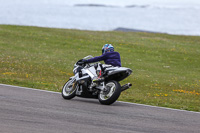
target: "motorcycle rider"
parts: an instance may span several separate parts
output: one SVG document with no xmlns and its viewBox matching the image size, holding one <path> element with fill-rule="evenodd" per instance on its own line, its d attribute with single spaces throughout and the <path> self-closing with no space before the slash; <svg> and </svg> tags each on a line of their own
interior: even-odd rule
<svg viewBox="0 0 200 133">
<path fill-rule="evenodd" d="M 83 60 L 84 63 L 91 63 L 100 61 L 104 61 L 106 65 L 107 64 L 114 66 L 118 66 L 121 67 L 121 61 L 120 54 L 118 52 L 114 51 L 114 46 L 113 48 L 112 44 L 105 44 L 102 48 L 102 54 L 101 56 L 97 56 L 93 58 L 87 60 Z"/>
<path fill-rule="evenodd" d="M 104 61 L 106 65 L 107 64 L 111 65 L 115 67 L 117 67 L 115 66 L 121 67 L 121 61 L 120 54 L 118 52 L 114 51 L 114 46 L 113 48 L 112 44 L 105 44 L 102 48 L 102 55 L 98 56 L 95 57 L 87 60 L 81 60 L 85 63 L 91 63 L 100 61 Z M 93 79 L 93 82 L 96 82 L 104 80 L 103 77 L 99 77 L 95 79 Z"/>
</svg>

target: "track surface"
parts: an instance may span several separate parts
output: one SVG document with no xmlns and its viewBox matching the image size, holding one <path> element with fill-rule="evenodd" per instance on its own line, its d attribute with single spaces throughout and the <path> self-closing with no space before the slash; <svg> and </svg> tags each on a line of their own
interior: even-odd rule
<svg viewBox="0 0 200 133">
<path fill-rule="evenodd" d="M 58 93 L 41 91 L 32 89 L 11 86 L 7 86 L 0 84 L 0 133 L 70 133 L 138 133 L 142 132 L 155 133 L 200 133 L 200 113 L 167 109 L 140 105 L 117 102 L 110 106 L 100 105 L 98 100 L 91 100 L 79 98 L 75 98 L 69 101 L 62 99 L 61 95 Z"/>
</svg>

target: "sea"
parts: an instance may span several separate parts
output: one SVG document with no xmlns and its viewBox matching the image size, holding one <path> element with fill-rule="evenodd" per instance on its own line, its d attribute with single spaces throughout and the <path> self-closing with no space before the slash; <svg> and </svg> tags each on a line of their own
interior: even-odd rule
<svg viewBox="0 0 200 133">
<path fill-rule="evenodd" d="M 59 28 L 70 29 L 89 30 L 96 31 L 110 31 L 119 29 L 123 29 L 133 31 L 140 31 L 155 32 L 172 34 L 177 35 L 183 35 L 200 36 L 200 0 L 0 0 L 0 24 L 17 25 L 33 26 L 44 27 Z"/>
</svg>

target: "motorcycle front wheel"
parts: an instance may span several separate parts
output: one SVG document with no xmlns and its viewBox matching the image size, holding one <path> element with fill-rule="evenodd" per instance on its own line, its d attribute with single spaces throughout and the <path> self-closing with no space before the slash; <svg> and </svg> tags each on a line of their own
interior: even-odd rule
<svg viewBox="0 0 200 133">
<path fill-rule="evenodd" d="M 66 82 L 62 89 L 62 96 L 64 99 L 68 99 L 69 100 L 75 97 L 77 95 L 75 94 L 78 87 L 78 84 L 74 81 L 76 80 L 72 81 L 74 80 L 70 80 Z"/>
<path fill-rule="evenodd" d="M 109 105 L 115 102 L 119 97 L 121 93 L 121 88 L 120 84 L 116 81 L 112 80 L 112 81 L 107 82 L 105 86 L 106 86 L 106 87 L 105 91 L 99 93 L 99 94 L 98 98 L 100 103 L 105 105 Z"/>
</svg>

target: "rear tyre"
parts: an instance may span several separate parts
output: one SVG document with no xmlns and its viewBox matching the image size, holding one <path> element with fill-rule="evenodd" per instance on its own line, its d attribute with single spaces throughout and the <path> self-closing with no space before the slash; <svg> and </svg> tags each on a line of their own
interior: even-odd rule
<svg viewBox="0 0 200 133">
<path fill-rule="evenodd" d="M 65 99 L 69 100 L 75 97 L 77 95 L 75 94 L 78 87 L 78 84 L 74 81 L 70 80 L 66 82 L 62 89 L 62 97 Z"/>
<path fill-rule="evenodd" d="M 109 105 L 115 102 L 119 97 L 121 93 L 121 88 L 120 84 L 116 81 L 112 80 L 113 81 L 108 81 L 110 82 L 106 83 L 105 87 L 106 85 L 106 91 L 102 92 L 101 91 L 98 97 L 100 103 L 105 105 Z"/>
</svg>

